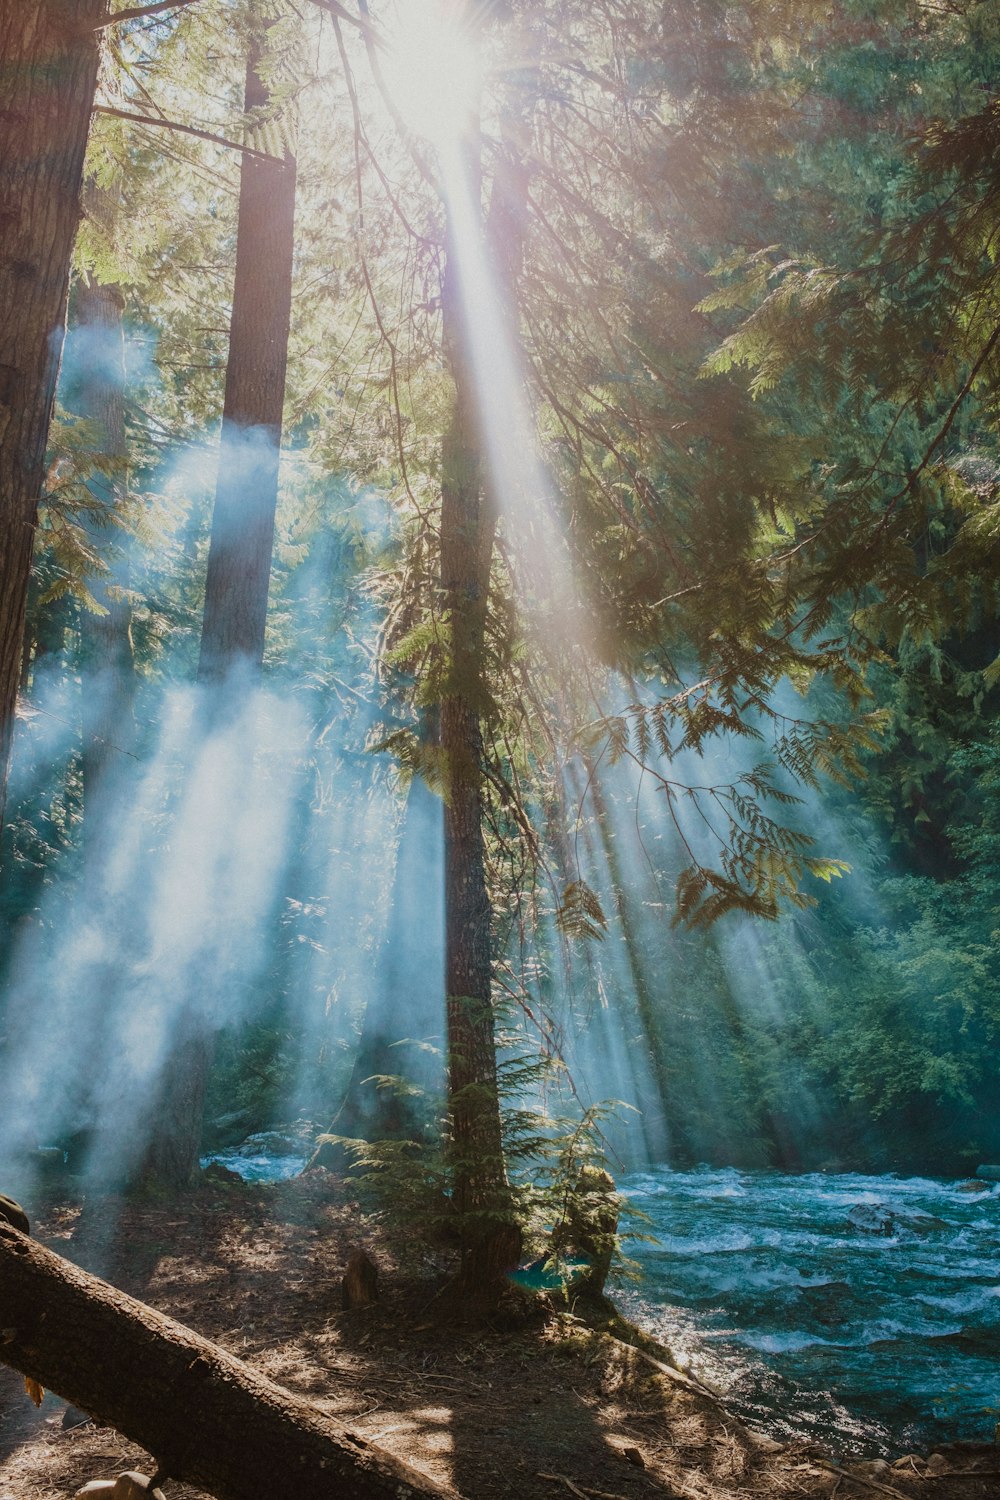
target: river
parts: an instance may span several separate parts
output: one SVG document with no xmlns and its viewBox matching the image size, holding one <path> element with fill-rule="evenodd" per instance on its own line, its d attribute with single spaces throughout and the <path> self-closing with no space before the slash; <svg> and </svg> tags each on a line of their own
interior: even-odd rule
<svg viewBox="0 0 1000 1500">
<path fill-rule="evenodd" d="M 785 1174 L 703 1168 L 685 1173 L 662 1167 L 631 1175 L 618 1185 L 649 1222 L 629 1226 L 651 1238 L 625 1246 L 640 1276 L 614 1293 L 624 1313 L 668 1346 L 678 1359 L 722 1392 L 730 1409 L 779 1438 L 810 1437 L 843 1454 L 882 1456 L 957 1438 L 992 1442 L 1000 1404 L 1000 1186 L 866 1175 Z"/>
</svg>

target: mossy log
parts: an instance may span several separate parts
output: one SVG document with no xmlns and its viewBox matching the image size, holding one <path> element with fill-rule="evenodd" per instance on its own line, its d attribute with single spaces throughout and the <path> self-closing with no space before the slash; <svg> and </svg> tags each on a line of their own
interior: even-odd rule
<svg viewBox="0 0 1000 1500">
<path fill-rule="evenodd" d="M 159 1474 L 204 1489 L 221 1500 L 326 1500 L 338 1495 L 348 1500 L 456 1500 L 455 1493 L 376 1448 L 199 1335 L 57 1256 L 5 1222 L 0 1220 L 0 1360 L 122 1433 L 153 1455 Z"/>
</svg>

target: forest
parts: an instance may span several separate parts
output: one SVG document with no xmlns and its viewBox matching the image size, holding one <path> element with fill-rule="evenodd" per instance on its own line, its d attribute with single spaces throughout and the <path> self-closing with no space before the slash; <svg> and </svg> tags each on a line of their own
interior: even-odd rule
<svg viewBox="0 0 1000 1500">
<path fill-rule="evenodd" d="M 742 1457 L 723 1460 L 725 1362 L 676 1363 L 675 1301 L 753 1326 L 735 1283 L 692 1291 L 668 1256 L 780 1214 L 837 1212 L 863 1248 L 928 1234 L 979 1257 L 1000 1199 L 1000 693 L 1000 8 L 982 0 L 159 0 L 0 0 L 0 1190 L 0 1360 L 140 1445 L 170 1496 L 247 1497 L 287 1442 L 293 1465 L 346 1464 L 343 1494 L 382 1496 L 422 1471 L 445 1493 L 614 1496 L 642 1482 L 664 1494 L 830 1494 L 830 1484 L 949 1495 L 944 1473 L 887 1465 L 911 1442 L 981 1437 L 997 1401 L 994 1304 L 920 1336 L 958 1342 L 976 1366 L 931 1364 L 901 1406 L 859 1407 L 832 1452 L 869 1458 L 869 1470 L 791 1464 L 807 1429 L 773 1424 L 809 1385 L 840 1390 L 837 1366 L 794 1371 L 762 1420 L 756 1394 L 735 1405 Z M 696 1437 L 687 1471 L 638 1442 L 564 1475 L 553 1455 L 518 1480 L 483 1468 L 491 1428 L 469 1426 L 469 1470 L 411 1448 L 404 1478 L 326 1448 L 312 1407 L 264 1442 L 259 1373 L 312 1400 L 320 1346 L 278 1359 L 328 1306 L 290 1307 L 288 1287 L 342 1276 L 345 1336 L 382 1352 L 440 1316 L 453 1355 L 474 1321 L 483 1387 L 533 1367 L 550 1433 L 571 1420 L 548 1409 L 556 1344 L 603 1394 L 634 1408 L 670 1398 Z M 166 1313 L 164 1372 L 185 1335 L 188 1365 L 232 1358 L 225 1403 L 192 1417 L 178 1375 L 134 1402 L 81 1368 L 92 1362 L 18 1331 L 17 1299 L 37 1298 L 120 1357 Z M 46 1471 L 18 1380 L 0 1390 L 0 1500 L 70 1491 L 101 1443 Z M 259 1423 L 261 1455 L 220 1456 L 211 1425 Z M 703 1197 L 747 1199 L 732 1224 L 684 1220 Z M 248 1227 L 278 1247 L 278 1289 L 248 1255 Z M 136 1401 L 192 1432 L 187 1449 L 131 1411 Z M 218 1295 L 193 1291 L 229 1251 L 243 1244 Z M 996 1299 L 988 1257 L 964 1261 L 971 1282 Z M 277 1322 L 248 1324 L 238 1276 Z"/>
</svg>

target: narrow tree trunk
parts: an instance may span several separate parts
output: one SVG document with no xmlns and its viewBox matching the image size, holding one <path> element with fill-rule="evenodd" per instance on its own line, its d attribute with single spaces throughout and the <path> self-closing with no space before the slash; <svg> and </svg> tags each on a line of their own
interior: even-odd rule
<svg viewBox="0 0 1000 1500">
<path fill-rule="evenodd" d="M 462 1290 L 488 1297 L 520 1255 L 521 1237 L 505 1167 L 492 994 L 492 912 L 487 888 L 483 828 L 483 715 L 486 708 L 485 643 L 489 585 L 500 502 L 479 415 L 479 404 L 496 394 L 478 389 L 470 318 L 474 316 L 462 287 L 462 251 L 450 221 L 442 299 L 445 355 L 455 388 L 451 416 L 442 445 L 441 596 L 450 628 L 450 659 L 440 716 L 440 735 L 446 770 L 445 851 L 446 973 L 449 1109 L 454 1171 L 453 1197 L 462 1222 Z M 497 294 L 512 309 L 522 258 L 527 179 L 520 147 L 534 98 L 534 83 L 522 98 L 509 100 L 503 118 L 503 144 L 494 173 L 484 240 Z M 468 131 L 465 152 L 467 202 L 477 208 L 481 197 L 478 123 Z M 477 24 L 485 26 L 489 5 L 481 11 Z"/>
<path fill-rule="evenodd" d="M 290 153 L 280 162 L 246 154 L 242 157 L 235 277 L 218 478 L 208 562 L 198 678 L 204 689 L 200 732 L 219 731 L 242 707 L 248 680 L 255 679 L 262 664 L 274 529 L 291 300 L 296 169 Z M 208 974 L 178 1017 L 173 1045 L 162 1076 L 153 1132 L 140 1176 L 147 1185 L 182 1187 L 189 1181 L 197 1166 L 203 1106 L 213 1048 L 213 1017 L 208 1013 L 212 976 Z M 256 69 L 262 50 L 254 44 L 247 60 L 245 103 L 252 138 L 255 112 L 267 108 L 271 98 Z M 242 789 L 230 786 L 223 791 L 238 799 Z"/>
<path fill-rule="evenodd" d="M 234 291 L 224 405 L 221 450 L 206 581 L 199 675 L 202 682 L 222 682 L 240 665 L 256 672 L 262 661 L 273 542 L 291 305 L 296 168 L 294 158 L 287 153 L 283 162 L 244 155 L 242 159 Z M 245 100 L 248 118 L 269 105 L 270 97 L 256 70 L 261 51 L 254 46 L 248 59 Z"/>
<path fill-rule="evenodd" d="M 326 1500 L 339 1494 L 357 1500 L 437 1500 L 456 1494 L 347 1430 L 197 1334 L 67 1262 L 0 1221 L 0 1359 L 144 1447 L 170 1478 L 204 1489 L 221 1500 Z"/>
<path fill-rule="evenodd" d="M 39 497 L 43 482 L 47 436 L 61 349 L 70 263 L 79 214 L 84 158 L 99 61 L 98 25 L 106 16 L 107 0 L 39 0 L 31 5 L 2 0 L 0 11 L 3 109 L 0 113 L 0 507 L 0 816 L 2 820 L 17 692 L 21 675 L 25 612 Z"/>
<path fill-rule="evenodd" d="M 454 1178 L 453 1199 L 460 1218 L 462 1237 L 462 1283 L 469 1292 L 485 1293 L 518 1258 L 521 1243 L 505 1173 L 492 998 L 491 906 L 487 890 L 483 833 L 481 716 L 485 699 L 483 655 L 490 549 L 484 544 L 486 523 L 473 378 L 453 338 L 448 352 L 455 385 L 452 413 L 442 452 L 441 574 L 442 600 L 450 626 L 450 663 L 440 714 L 440 736 L 446 771 L 445 825 L 445 976 L 448 1052 L 448 1094 Z M 445 290 L 446 321 L 455 319 L 455 277 L 448 275 Z"/>
<path fill-rule="evenodd" d="M 489 584 L 497 520 L 483 442 L 466 298 L 461 285 L 461 249 L 450 226 L 442 299 L 445 353 L 454 388 L 451 416 L 442 444 L 441 595 L 449 630 L 450 657 L 440 715 L 440 738 L 445 767 L 445 967 L 448 1056 L 448 1090 L 454 1197 L 462 1232 L 462 1291 L 487 1297 L 520 1255 L 521 1239 L 505 1169 L 492 996 L 492 911 L 487 887 L 483 833 L 483 715 L 487 701 L 484 654 Z M 469 202 L 479 203 L 478 136 L 476 148 L 467 147 Z"/>
</svg>

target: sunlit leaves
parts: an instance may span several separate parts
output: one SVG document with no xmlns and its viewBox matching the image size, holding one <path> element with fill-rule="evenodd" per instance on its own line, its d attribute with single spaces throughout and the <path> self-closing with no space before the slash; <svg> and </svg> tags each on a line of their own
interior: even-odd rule
<svg viewBox="0 0 1000 1500">
<path fill-rule="evenodd" d="M 605 935 L 608 923 L 599 897 L 584 881 L 578 880 L 569 883 L 564 889 L 561 902 L 556 914 L 557 926 L 567 936 L 584 939 L 602 939 Z"/>
</svg>

